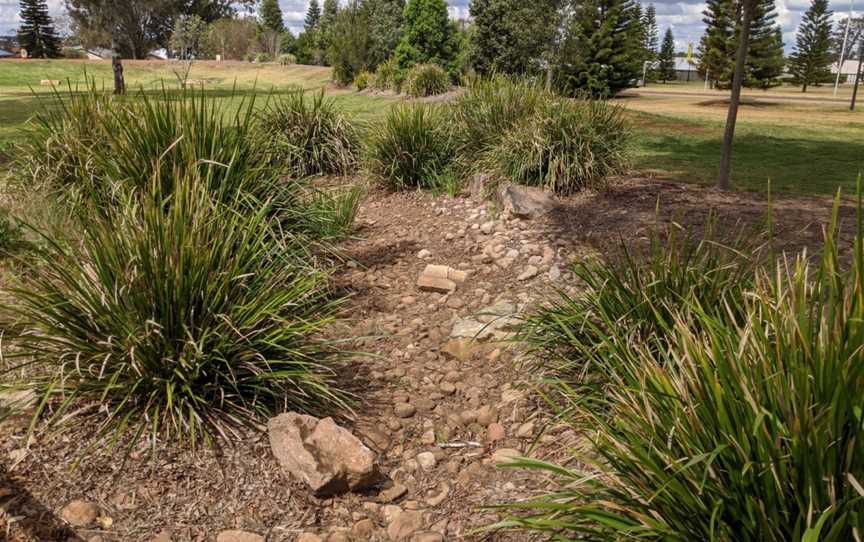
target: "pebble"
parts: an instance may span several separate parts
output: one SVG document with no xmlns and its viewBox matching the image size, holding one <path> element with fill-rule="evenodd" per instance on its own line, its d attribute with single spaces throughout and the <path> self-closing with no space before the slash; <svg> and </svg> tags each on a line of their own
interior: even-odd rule
<svg viewBox="0 0 864 542">
<path fill-rule="evenodd" d="M 409 418 L 415 415 L 416 411 L 416 407 L 410 403 L 400 403 L 395 406 L 394 410 L 394 414 L 400 418 Z"/>
<path fill-rule="evenodd" d="M 427 249 L 423 249 L 418 252 L 417 257 L 420 259 L 426 259 L 432 256 L 432 252 Z"/>
<path fill-rule="evenodd" d="M 426 532 L 417 533 L 411 538 L 411 542 L 443 542 L 444 538 L 442 534 L 437 532 L 428 531 Z"/>
<path fill-rule="evenodd" d="M 484 426 L 488 426 L 489 425 L 497 420 L 498 414 L 492 407 L 488 406 L 483 406 L 477 411 L 476 416 L 476 421 L 480 424 Z"/>
<path fill-rule="evenodd" d="M 428 471 L 432 469 L 436 466 L 437 462 L 434 454 L 430 452 L 421 452 L 416 456 L 416 460 L 420 466 L 423 470 Z"/>
<path fill-rule="evenodd" d="M 516 437 L 521 438 L 530 438 L 534 435 L 535 426 L 533 422 L 528 422 L 520 425 L 516 431 Z"/>
<path fill-rule="evenodd" d="M 376 527 L 373 521 L 367 518 L 358 521 L 352 526 L 351 533 L 356 539 L 363 540 L 367 540 L 371 539 Z"/>
<path fill-rule="evenodd" d="M 561 271 L 559 267 L 555 265 L 553 265 L 550 269 L 548 273 L 548 276 L 551 281 L 556 281 L 560 279 L 561 277 Z"/>
<path fill-rule="evenodd" d="M 381 491 L 378 495 L 377 502 L 384 503 L 391 503 L 403 497 L 407 492 L 407 488 L 403 485 L 395 481 L 392 486 Z"/>
<path fill-rule="evenodd" d="M 60 513 L 60 517 L 69 524 L 74 527 L 88 527 L 95 524 L 100 514 L 100 508 L 95 503 L 83 500 L 73 500 L 63 507 Z"/>
<path fill-rule="evenodd" d="M 491 423 L 487 428 L 487 441 L 491 443 L 502 440 L 506 437 L 506 431 L 503 425 L 499 423 Z"/>
<path fill-rule="evenodd" d="M 539 272 L 538 268 L 534 265 L 530 265 L 518 276 L 518 280 L 523 281 L 536 277 Z"/>
<path fill-rule="evenodd" d="M 251 532 L 240 530 L 227 530 L 219 533 L 216 538 L 216 542 L 265 542 L 265 538 L 262 536 Z M 311 537 L 303 538 L 304 534 L 298 537 L 298 542 L 321 542 L 320 538 L 313 534 L 309 533 Z"/>
<path fill-rule="evenodd" d="M 416 511 L 405 511 L 399 510 L 399 512 L 395 513 L 387 529 L 388 538 L 395 542 L 406 541 L 410 539 L 413 534 L 420 530 L 423 526 L 423 516 L 422 512 Z"/>
</svg>

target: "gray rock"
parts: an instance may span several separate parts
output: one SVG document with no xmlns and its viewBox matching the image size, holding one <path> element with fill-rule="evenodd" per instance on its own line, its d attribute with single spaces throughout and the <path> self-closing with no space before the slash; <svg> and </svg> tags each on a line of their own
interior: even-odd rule
<svg viewBox="0 0 864 542">
<path fill-rule="evenodd" d="M 497 191 L 497 196 L 502 209 L 515 217 L 531 219 L 541 217 L 556 207 L 556 201 L 554 195 L 547 191 L 534 187 L 525 187 L 512 184 L 502 184 Z"/>
<path fill-rule="evenodd" d="M 316 496 L 324 497 L 347 492 L 364 490 L 381 480 L 381 476 L 377 466 L 375 453 L 347 430 L 340 427 L 330 418 L 320 420 L 311 416 L 294 413 L 286 413 L 271 419 L 268 424 L 268 432 L 272 451 L 282 467 L 293 476 L 304 481 L 313 491 Z"/>
</svg>

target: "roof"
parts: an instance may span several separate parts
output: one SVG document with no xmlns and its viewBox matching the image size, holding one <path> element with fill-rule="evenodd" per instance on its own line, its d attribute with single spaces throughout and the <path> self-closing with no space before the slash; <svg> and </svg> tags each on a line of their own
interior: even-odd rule
<svg viewBox="0 0 864 542">
<path fill-rule="evenodd" d="M 15 56 L 13 53 L 2 49 L 0 49 L 0 57 L 10 57 Z"/>
<path fill-rule="evenodd" d="M 853 76 L 856 75 L 858 66 L 858 59 L 851 59 L 849 60 L 844 60 L 841 71 L 841 74 Z M 831 67 L 831 73 L 837 73 L 837 63 L 833 63 Z"/>
<path fill-rule="evenodd" d="M 680 57 L 675 57 L 674 59 L 676 71 L 697 71 L 697 65 L 694 58 L 690 63 L 686 58 Z"/>
</svg>

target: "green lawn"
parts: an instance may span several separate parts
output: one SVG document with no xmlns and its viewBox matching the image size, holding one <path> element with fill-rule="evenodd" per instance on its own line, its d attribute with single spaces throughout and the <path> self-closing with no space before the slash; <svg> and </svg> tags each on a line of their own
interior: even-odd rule
<svg viewBox="0 0 864 542">
<path fill-rule="evenodd" d="M 748 99 L 757 98 L 761 103 L 744 106 L 741 110 L 733 158 L 733 183 L 736 188 L 746 190 L 764 190 L 770 178 L 776 191 L 794 194 L 828 194 L 843 186 L 845 192 L 853 189 L 857 175 L 864 169 L 864 111 L 850 112 L 844 102 L 832 99 L 830 89 L 822 88 L 806 95 L 807 101 L 800 100 L 801 93 L 789 87 L 766 92 L 747 92 Z M 636 135 L 634 167 L 640 170 L 658 170 L 682 181 L 711 184 L 716 176 L 726 106 L 718 102 L 726 96 L 719 91 L 705 91 L 700 83 L 676 85 L 657 85 L 634 91 L 638 96 L 620 100 L 632 113 Z M 325 89 L 352 117 L 364 122 L 377 118 L 399 99 L 389 96 L 372 96 L 330 86 L 328 68 L 267 64 L 202 62 L 195 64 L 189 78 L 202 83 L 206 92 L 237 103 L 254 92 L 277 95 L 297 85 L 309 90 Z M 105 61 L 0 61 L 0 148 L 14 144 L 27 120 L 38 108 L 40 100 L 53 94 L 51 88 L 39 85 L 42 79 L 58 80 L 82 88 L 89 79 L 101 88 L 110 88 L 112 82 L 110 64 Z M 127 82 L 130 88 L 156 92 L 163 87 L 176 90 L 180 86 L 169 62 L 125 62 Z M 844 88 L 841 100 L 848 96 L 849 88 Z"/>
</svg>

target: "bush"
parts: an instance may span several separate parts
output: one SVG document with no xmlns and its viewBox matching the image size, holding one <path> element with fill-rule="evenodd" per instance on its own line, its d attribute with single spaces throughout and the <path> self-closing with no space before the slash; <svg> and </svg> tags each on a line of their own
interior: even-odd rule
<svg viewBox="0 0 864 542">
<path fill-rule="evenodd" d="M 380 125 L 373 127 L 369 133 L 367 155 L 367 170 L 390 189 L 421 188 L 430 188 L 436 184 L 436 179 L 450 168 L 455 154 L 455 147 L 447 126 L 447 116 L 444 110 L 424 104 L 394 106 Z"/>
<path fill-rule="evenodd" d="M 255 54 L 253 58 L 253 62 L 258 63 L 262 63 L 271 62 L 272 58 L 270 54 L 261 52 Z"/>
<path fill-rule="evenodd" d="M 479 79 L 472 81 L 467 90 L 452 102 L 453 122 L 458 139 L 460 154 L 467 158 L 466 169 L 473 169 L 478 156 L 500 141 L 501 137 L 516 124 L 535 114 L 541 104 L 554 98 L 541 88 L 525 80 L 513 79 L 502 76 L 497 76 L 487 79 Z"/>
<path fill-rule="evenodd" d="M 379 65 L 376 70 L 374 80 L 374 88 L 380 90 L 391 90 L 399 93 L 401 86 L 401 78 L 399 74 L 399 70 L 395 61 L 392 57 Z"/>
<path fill-rule="evenodd" d="M 362 91 L 375 86 L 375 75 L 367 71 L 362 71 L 354 78 L 353 85 L 357 91 Z"/>
<path fill-rule="evenodd" d="M 279 55 L 279 64 L 285 66 L 289 65 L 293 65 L 297 63 L 297 59 L 295 55 L 288 53 L 284 53 Z"/>
<path fill-rule="evenodd" d="M 629 145 L 631 138 L 622 108 L 607 101 L 581 99 L 577 100 L 555 100 L 538 107 L 534 114 L 516 123 L 499 142 L 490 148 L 483 162 L 488 169 L 519 184 L 541 186 L 561 194 L 569 194 L 586 188 L 600 186 L 608 176 L 624 173 L 627 165 Z"/>
<path fill-rule="evenodd" d="M 157 173 L 144 195 L 109 214 L 92 213 L 79 241 L 72 244 L 52 243 L 15 292 L 15 312 L 19 318 L 14 347 L 34 377 L 23 384 L 44 397 L 43 407 L 50 409 L 49 424 L 66 418 L 73 406 L 98 405 L 93 414 L 101 418 L 99 435 L 114 442 L 128 436 L 130 449 L 142 434 L 149 433 L 155 447 L 156 438 L 194 443 L 231 436 L 236 430 L 262 423 L 268 416 L 286 409 L 320 413 L 343 403 L 343 395 L 330 385 L 334 350 L 314 338 L 334 316 L 336 304 L 330 297 L 325 274 L 305 263 L 308 259 L 296 243 L 278 242 L 272 230 L 270 203 L 258 201 L 256 212 L 241 212 L 213 198 L 210 188 L 194 175 L 173 179 L 168 194 Z"/>
<path fill-rule="evenodd" d="M 450 88 L 450 80 L 446 70 L 435 64 L 418 64 L 409 71 L 405 79 L 403 87 L 406 93 L 412 97 L 424 97 L 446 93 Z"/>
<path fill-rule="evenodd" d="M 21 226 L 9 216 L 8 212 L 4 208 L 0 207 L 0 259 L 10 255 L 17 251 L 25 243 Z"/>
<path fill-rule="evenodd" d="M 269 162 L 277 164 L 295 177 L 311 175 L 345 175 L 351 173 L 356 166 L 359 141 L 357 132 L 332 99 L 326 98 L 323 91 L 309 98 L 299 89 L 272 103 L 259 117 L 259 139 L 269 158 Z"/>
<path fill-rule="evenodd" d="M 573 465 L 560 467 L 537 461 L 522 461 L 520 465 L 558 476 L 561 490 L 528 503 L 527 514 L 504 523 L 550 533 L 561 539 L 598 540 L 648 539 L 653 540 L 830 541 L 853 540 L 862 529 L 864 464 L 864 351 L 864 247 L 861 226 L 854 244 L 851 269 L 842 271 L 838 253 L 836 209 L 826 238 L 821 265 L 813 263 L 803 254 L 793 261 L 784 258 L 773 271 L 758 271 L 744 295 L 724 296 L 712 312 L 688 300 L 671 301 L 672 324 L 666 332 L 668 341 L 630 339 L 624 325 L 603 332 L 605 362 L 611 369 L 605 392 L 588 401 L 577 391 L 560 386 L 568 408 L 564 414 L 577 431 L 590 437 L 595 451 L 576 454 Z"/>
</svg>

